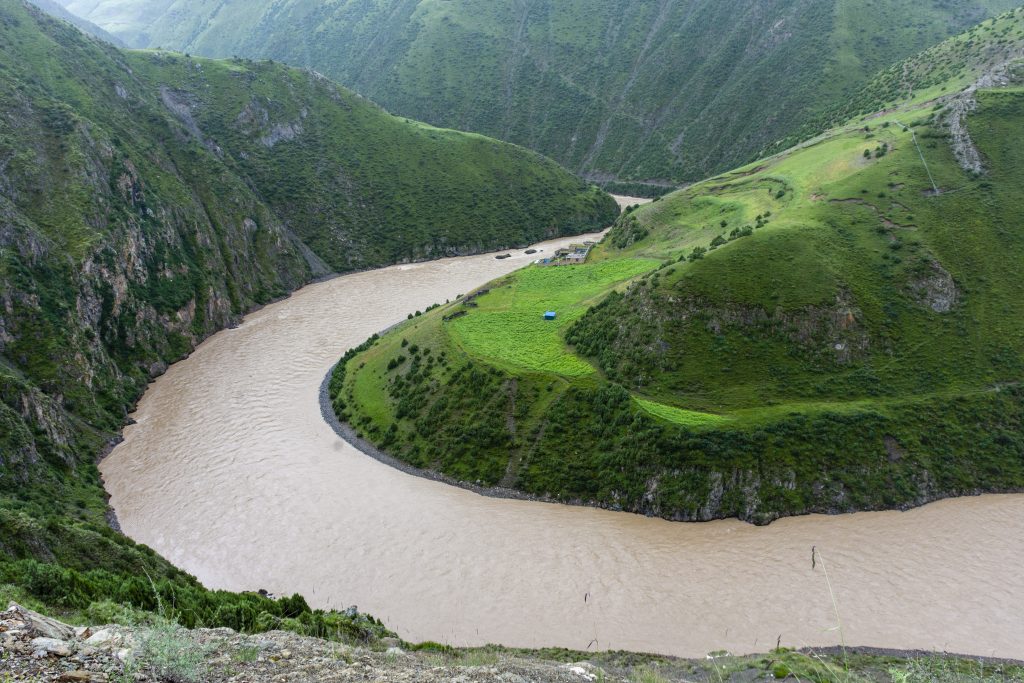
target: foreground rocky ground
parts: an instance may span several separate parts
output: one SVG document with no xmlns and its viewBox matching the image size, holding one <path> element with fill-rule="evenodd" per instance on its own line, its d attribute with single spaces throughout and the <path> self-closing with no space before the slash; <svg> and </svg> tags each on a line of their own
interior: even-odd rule
<svg viewBox="0 0 1024 683">
<path fill-rule="evenodd" d="M 795 681 L 884 681 L 894 683 L 953 681 L 960 683 L 1024 681 L 1024 668 L 1018 663 L 876 653 L 806 653 L 783 651 L 760 657 L 710 657 L 705 660 L 682 660 L 620 653 L 596 655 L 588 661 L 577 661 L 585 655 L 563 651 L 520 652 L 496 648 L 460 650 L 438 646 L 408 652 L 401 641 L 392 638 L 357 646 L 276 631 L 255 635 L 240 634 L 228 629 L 187 630 L 159 619 L 143 626 L 74 627 L 11 603 L 0 615 L 0 683 L 31 681 L 67 683 L 257 683 L 343 681 L 498 683 L 621 681 L 625 683 L 663 683 L 669 681 L 744 681 L 788 679 Z"/>
</svg>

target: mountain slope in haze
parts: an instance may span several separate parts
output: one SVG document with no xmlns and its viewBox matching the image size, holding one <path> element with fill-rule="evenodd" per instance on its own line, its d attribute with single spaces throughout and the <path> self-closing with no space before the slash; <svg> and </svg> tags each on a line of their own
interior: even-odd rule
<svg viewBox="0 0 1024 683">
<path fill-rule="evenodd" d="M 153 377 L 207 336 L 236 322 L 245 311 L 291 292 L 320 274 L 519 243 L 572 230 L 604 227 L 619 213 L 613 200 L 534 152 L 472 134 L 437 129 L 395 117 L 317 75 L 271 64 L 193 60 L 180 55 L 123 52 L 17 0 L 0 0 L 0 584 L 14 583 L 85 606 L 106 596 L 141 606 L 163 598 L 139 578 L 149 571 L 166 601 L 187 608 L 192 622 L 253 627 L 262 609 L 275 619 L 307 615 L 306 630 L 329 629 L 302 601 L 280 607 L 264 598 L 215 597 L 164 561 L 110 530 L 96 459 L 124 423 L 128 409 Z"/>
<path fill-rule="evenodd" d="M 860 118 L 796 148 L 687 188 L 625 215 L 584 266 L 534 267 L 497 281 L 459 301 L 406 324 L 339 362 L 330 386 L 337 414 L 364 438 L 407 463 L 465 482 L 508 488 L 543 498 L 623 509 L 679 520 L 703 520 L 733 516 L 760 523 L 791 514 L 908 507 L 946 496 L 1024 489 L 1024 224 L 1024 12 L 1021 7 L 881 74 L 849 105 L 854 111 L 871 101 L 902 100 L 893 108 Z"/>
<path fill-rule="evenodd" d="M 260 56 L 315 68 L 402 115 L 499 137 L 541 151 L 595 180 L 648 180 L 658 184 L 697 180 L 744 162 L 845 101 L 876 72 L 1016 4 L 1015 0 L 878 0 L 869 5 L 853 0 L 684 0 L 598 0 L 499 2 L 472 0 L 338 0 L 316 4 L 303 0 L 228 2 L 221 0 L 63 0 L 68 7 L 136 45 L 171 47 L 211 56 Z"/>
<path fill-rule="evenodd" d="M 110 43 L 118 47 L 126 47 L 124 41 L 94 24 L 69 11 L 55 0 L 30 0 L 32 4 L 52 16 L 70 23 L 85 33 Z"/>
</svg>

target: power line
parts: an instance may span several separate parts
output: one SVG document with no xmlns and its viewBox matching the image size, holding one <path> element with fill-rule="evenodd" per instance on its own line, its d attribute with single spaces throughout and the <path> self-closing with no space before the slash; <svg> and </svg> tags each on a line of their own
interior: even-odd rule
<svg viewBox="0 0 1024 683">
<path fill-rule="evenodd" d="M 913 142 L 919 153 L 922 162 L 925 168 L 934 191 L 934 195 L 939 195 L 940 193 L 936 183 L 916 138 L 916 133 L 911 128 L 896 120 L 897 125 L 901 126 L 906 131 L 911 133 Z"/>
</svg>

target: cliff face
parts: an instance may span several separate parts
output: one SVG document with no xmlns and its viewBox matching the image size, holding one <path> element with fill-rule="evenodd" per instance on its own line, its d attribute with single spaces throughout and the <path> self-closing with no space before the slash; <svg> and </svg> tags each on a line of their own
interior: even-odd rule
<svg viewBox="0 0 1024 683">
<path fill-rule="evenodd" d="M 160 109 L 118 52 L 89 40 L 70 27 L 42 17 L 10 2 L 0 7 L 3 78 L 0 115 L 0 422 L 0 487 L 25 482 L 40 462 L 66 469 L 124 420 L 125 410 L 147 381 L 213 331 L 224 327 L 245 310 L 304 284 L 313 273 L 299 245 L 250 188 L 224 171 L 212 154 L 182 145 L 183 132 L 168 113 Z"/>
</svg>

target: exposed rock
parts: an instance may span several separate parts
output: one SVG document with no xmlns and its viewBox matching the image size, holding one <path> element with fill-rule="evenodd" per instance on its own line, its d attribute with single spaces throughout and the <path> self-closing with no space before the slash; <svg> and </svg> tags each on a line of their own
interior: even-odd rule
<svg viewBox="0 0 1024 683">
<path fill-rule="evenodd" d="M 960 166 L 968 171 L 980 174 L 985 170 L 981 156 L 971 137 L 966 125 L 966 119 L 977 107 L 976 90 L 1010 85 L 1013 80 L 1012 69 L 1018 60 L 1024 57 L 1024 50 L 1015 50 L 998 63 L 992 66 L 977 80 L 961 93 L 949 100 L 944 121 L 949 130 L 953 152 Z"/>
<path fill-rule="evenodd" d="M 108 676 L 104 673 L 81 670 L 76 670 L 63 673 L 59 676 L 58 681 L 62 683 L 106 683 Z"/>
<path fill-rule="evenodd" d="M 884 445 L 890 462 L 897 462 L 905 456 L 905 452 L 898 440 L 891 436 L 884 436 Z"/>
<path fill-rule="evenodd" d="M 56 639 L 39 637 L 32 640 L 30 643 L 34 653 L 42 653 L 59 657 L 69 657 L 72 653 L 72 647 L 65 641 Z"/>
<path fill-rule="evenodd" d="M 571 664 L 565 667 L 570 673 L 585 681 L 593 681 L 597 680 L 602 672 L 588 662 L 580 662 Z"/>
<path fill-rule="evenodd" d="M 958 300 L 958 291 L 952 275 L 937 261 L 930 262 L 930 273 L 923 277 L 912 282 L 911 287 L 913 293 L 918 302 L 926 306 L 936 313 L 948 313 Z"/>
<path fill-rule="evenodd" d="M 194 96 L 184 92 L 176 91 L 166 87 L 160 87 L 160 96 L 163 103 L 167 108 L 183 125 L 190 135 L 198 141 L 212 153 L 219 158 L 223 158 L 223 150 L 215 143 L 204 135 L 200 129 L 192 113 L 193 108 L 196 104 Z"/>
<path fill-rule="evenodd" d="M 0 630 L 7 631 L 13 631 L 17 630 L 32 638 L 42 638 L 63 641 L 74 639 L 75 635 L 73 627 L 27 609 L 15 603 L 11 603 L 6 611 L 0 614 Z"/>
<path fill-rule="evenodd" d="M 122 643 L 122 638 L 120 634 L 110 629 L 103 629 L 97 631 L 85 639 L 85 643 L 90 646 L 99 648 L 106 647 L 113 647 Z"/>
<path fill-rule="evenodd" d="M 300 122 L 275 124 L 270 132 L 259 140 L 266 147 L 271 148 L 280 142 L 293 140 L 303 133 L 303 128 Z"/>
</svg>

